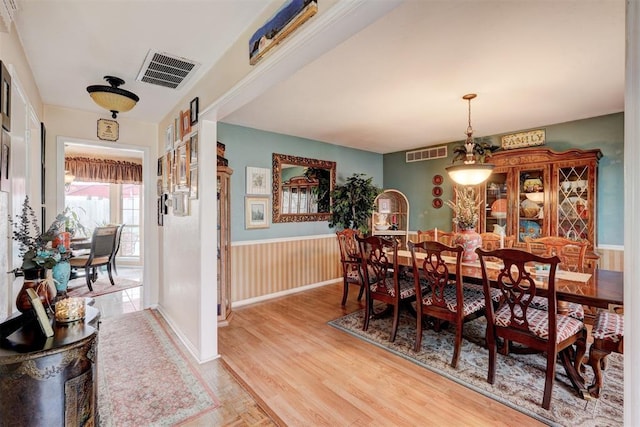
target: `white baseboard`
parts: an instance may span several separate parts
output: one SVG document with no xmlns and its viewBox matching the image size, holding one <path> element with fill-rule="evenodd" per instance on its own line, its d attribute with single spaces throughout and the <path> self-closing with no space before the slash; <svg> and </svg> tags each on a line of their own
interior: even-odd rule
<svg viewBox="0 0 640 427">
<path fill-rule="evenodd" d="M 342 281 L 342 278 L 338 278 L 322 282 L 320 282 L 282 291 L 261 296 L 238 301 L 232 303 L 232 308 L 236 308 L 252 304 L 269 300 L 283 296 L 297 293 Z"/>
</svg>

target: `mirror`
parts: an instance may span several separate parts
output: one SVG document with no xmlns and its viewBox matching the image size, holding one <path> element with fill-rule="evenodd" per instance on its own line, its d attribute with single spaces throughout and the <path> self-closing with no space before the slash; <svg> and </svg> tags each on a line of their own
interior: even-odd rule
<svg viewBox="0 0 640 427">
<path fill-rule="evenodd" d="M 320 160 L 274 153 L 272 158 L 273 172 L 273 208 L 272 223 L 290 222 L 321 221 L 329 219 L 331 202 L 330 193 L 335 188 L 336 174 L 336 162 Z"/>
</svg>

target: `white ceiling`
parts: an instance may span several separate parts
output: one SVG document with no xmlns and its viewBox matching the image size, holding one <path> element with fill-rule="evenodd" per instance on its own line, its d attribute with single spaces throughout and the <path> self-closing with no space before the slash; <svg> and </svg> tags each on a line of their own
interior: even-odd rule
<svg viewBox="0 0 640 427">
<path fill-rule="evenodd" d="M 475 136 L 498 134 L 623 111 L 624 94 L 625 0 L 502 1 L 492 0 L 406 0 L 391 12 L 224 119 L 225 122 L 382 153 L 422 147 L 462 139 L 467 126 L 467 104 L 461 97 L 470 91 L 479 94 L 471 106 Z M 202 62 L 199 75 L 209 69 L 231 43 L 261 13 L 265 0 L 155 1 L 48 1 L 20 0 L 17 27 L 45 103 L 100 112 L 86 93 L 85 86 L 101 83 L 102 76 L 110 73 L 126 80 L 125 88 L 141 96 L 138 105 L 126 117 L 157 123 L 180 100 L 193 81 L 178 92 L 134 81 L 148 49 L 156 49 Z"/>
</svg>

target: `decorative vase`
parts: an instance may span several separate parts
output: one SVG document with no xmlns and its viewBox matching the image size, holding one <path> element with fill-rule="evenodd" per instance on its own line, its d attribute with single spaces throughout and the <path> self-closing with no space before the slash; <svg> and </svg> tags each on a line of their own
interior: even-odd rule
<svg viewBox="0 0 640 427">
<path fill-rule="evenodd" d="M 452 246 L 461 245 L 464 250 L 462 256 L 462 262 L 473 262 L 477 260 L 478 256 L 475 251 L 477 247 L 481 247 L 482 241 L 480 234 L 476 233 L 475 228 L 468 229 L 464 229 L 457 233 L 455 235 L 452 242 Z"/>
<path fill-rule="evenodd" d="M 50 305 L 52 303 L 55 296 L 55 290 L 45 279 L 46 269 L 30 269 L 24 271 L 24 280 L 23 285 L 16 298 L 16 308 L 21 312 L 25 312 L 31 309 L 32 305 L 26 289 L 33 288 L 45 307 Z"/>
<path fill-rule="evenodd" d="M 54 266 L 52 270 L 52 274 L 54 281 L 55 287 L 58 295 L 66 293 L 67 289 L 68 282 L 70 278 L 71 268 L 70 264 L 68 260 L 61 260 Z"/>
</svg>

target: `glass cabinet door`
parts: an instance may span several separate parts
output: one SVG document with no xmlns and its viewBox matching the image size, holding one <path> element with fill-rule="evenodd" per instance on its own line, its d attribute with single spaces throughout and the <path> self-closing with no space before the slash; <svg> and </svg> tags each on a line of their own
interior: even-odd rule
<svg viewBox="0 0 640 427">
<path fill-rule="evenodd" d="M 573 240 L 583 240 L 588 239 L 589 231 L 588 231 L 590 217 L 589 213 L 590 199 L 591 198 L 589 182 L 589 170 L 588 166 L 573 166 L 573 167 L 558 168 L 558 225 L 557 223 L 558 236 L 567 238 Z"/>
<path fill-rule="evenodd" d="M 507 222 L 508 199 L 507 198 L 507 173 L 497 173 L 493 172 L 486 184 L 485 207 L 486 211 L 484 228 L 482 229 L 486 232 L 493 232 L 497 234 L 508 233 L 506 226 Z"/>
<path fill-rule="evenodd" d="M 549 185 L 549 180 L 547 174 L 545 174 L 546 169 L 519 170 L 518 186 L 519 202 L 517 219 L 518 229 L 518 242 L 524 242 L 525 237 L 537 238 L 548 235 L 548 227 L 545 222 L 547 214 L 544 207 L 547 205 L 545 195 L 545 187 Z"/>
</svg>

